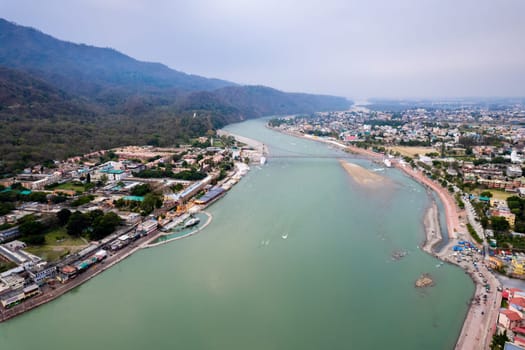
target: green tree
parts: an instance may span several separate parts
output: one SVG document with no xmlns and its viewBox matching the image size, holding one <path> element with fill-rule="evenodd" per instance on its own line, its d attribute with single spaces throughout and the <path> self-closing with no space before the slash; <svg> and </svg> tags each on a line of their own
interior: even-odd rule
<svg viewBox="0 0 525 350">
<path fill-rule="evenodd" d="M 105 185 L 108 181 L 108 176 L 105 174 L 104 174 L 100 177 L 99 182 L 103 185 Z"/>
<path fill-rule="evenodd" d="M 71 211 L 69 209 L 65 208 L 63 208 L 56 214 L 60 224 L 62 226 L 68 223 L 68 221 L 71 215 Z"/>
<path fill-rule="evenodd" d="M 480 222 L 481 226 L 485 229 L 488 228 L 489 221 L 487 217 L 485 216 L 484 216 L 480 218 Z"/>
<path fill-rule="evenodd" d="M 481 198 L 482 197 L 485 197 L 492 198 L 493 196 L 492 192 L 488 191 L 484 191 L 480 193 Z"/>
<path fill-rule="evenodd" d="M 40 246 L 45 244 L 45 235 L 41 234 L 37 234 L 39 235 L 27 236 L 29 237 L 23 237 L 22 240 L 29 245 L 33 245 Z"/>
<path fill-rule="evenodd" d="M 74 200 L 71 204 L 72 207 L 77 207 L 88 203 L 94 199 L 95 197 L 92 195 L 85 195 L 87 196 L 82 196 Z"/>
<path fill-rule="evenodd" d="M 510 227 L 509 222 L 503 217 L 497 216 L 493 216 L 491 219 L 491 225 L 493 230 L 499 232 L 507 232 Z"/>
<path fill-rule="evenodd" d="M 490 348 L 492 350 L 497 350 L 504 349 L 505 343 L 510 340 L 509 339 L 506 330 L 502 333 L 496 332 L 497 333 L 493 335 L 492 343 L 491 341 Z"/>
<path fill-rule="evenodd" d="M 19 226 L 19 231 L 22 235 L 23 236 L 28 236 L 41 234 L 45 230 L 45 226 L 39 221 L 32 217 L 32 218 L 25 221 L 21 224 Z"/>
<path fill-rule="evenodd" d="M 13 203 L 7 202 L 0 202 L 0 217 L 9 213 L 13 210 L 15 209 L 15 205 Z"/>
<path fill-rule="evenodd" d="M 98 240 L 103 238 L 115 231 L 115 228 L 121 223 L 121 219 L 116 213 L 110 212 L 102 216 L 96 218 L 93 224 L 93 229 L 89 236 L 93 240 Z"/>
<path fill-rule="evenodd" d="M 68 222 L 66 226 L 67 231 L 70 235 L 78 237 L 90 226 L 90 220 L 88 216 L 77 211 L 70 215 Z"/>
<path fill-rule="evenodd" d="M 28 190 L 20 183 L 14 183 L 11 185 L 11 189 L 14 190 L 20 190 L 18 191 Z"/>
<path fill-rule="evenodd" d="M 171 186 L 171 188 L 174 192 L 178 192 L 182 190 L 185 187 L 180 183 L 176 183 L 175 185 Z"/>
<path fill-rule="evenodd" d="M 104 212 L 102 210 L 98 209 L 94 210 L 93 210 L 86 214 L 91 224 L 96 220 L 99 218 L 104 216 Z"/>
<path fill-rule="evenodd" d="M 50 201 L 54 204 L 62 203 L 63 202 L 67 200 L 69 198 L 65 195 L 60 194 L 56 195 L 52 195 L 50 198 Z"/>
<path fill-rule="evenodd" d="M 146 184 L 141 184 L 134 187 L 132 189 L 130 193 L 134 196 L 143 196 L 150 192 L 151 192 L 151 188 L 149 184 L 145 183 Z"/>
<path fill-rule="evenodd" d="M 147 215 L 151 213 L 156 208 L 160 208 L 162 205 L 162 199 L 160 196 L 153 193 L 148 193 L 144 198 L 143 202 L 141 204 L 141 209 L 144 215 Z"/>
<path fill-rule="evenodd" d="M 24 196 L 21 197 L 26 197 L 22 199 L 22 200 L 34 202 L 45 203 L 47 203 L 47 194 L 43 192 L 32 192 L 31 194 Z"/>
</svg>

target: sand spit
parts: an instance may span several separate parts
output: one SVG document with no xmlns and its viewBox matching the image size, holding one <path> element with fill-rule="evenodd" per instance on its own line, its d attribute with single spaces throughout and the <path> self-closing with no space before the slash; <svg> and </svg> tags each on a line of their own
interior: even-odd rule
<svg viewBox="0 0 525 350">
<path fill-rule="evenodd" d="M 442 234 L 439 221 L 439 212 L 435 200 L 432 200 L 430 207 L 427 210 L 424 219 L 425 234 L 425 239 L 421 247 L 422 250 L 436 257 L 438 257 L 437 253 L 434 251 L 434 247 L 438 245 L 442 240 Z"/>
<path fill-rule="evenodd" d="M 340 164 L 346 171 L 359 185 L 369 187 L 375 187 L 383 185 L 388 181 L 388 179 L 376 173 L 358 165 L 353 163 L 348 162 L 343 160 L 339 160 Z"/>
</svg>

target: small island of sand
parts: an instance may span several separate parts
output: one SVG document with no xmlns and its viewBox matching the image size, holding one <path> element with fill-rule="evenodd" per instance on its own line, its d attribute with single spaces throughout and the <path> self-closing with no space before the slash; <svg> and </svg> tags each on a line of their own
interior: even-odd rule
<svg viewBox="0 0 525 350">
<path fill-rule="evenodd" d="M 384 184 L 388 181 L 386 178 L 376 173 L 358 165 L 353 163 L 348 162 L 343 160 L 338 160 L 342 166 L 346 171 L 358 184 L 362 186 L 373 187 Z"/>
</svg>

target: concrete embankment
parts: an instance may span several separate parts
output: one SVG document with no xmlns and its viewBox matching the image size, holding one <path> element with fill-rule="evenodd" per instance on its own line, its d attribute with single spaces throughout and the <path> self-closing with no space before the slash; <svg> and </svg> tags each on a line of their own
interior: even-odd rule
<svg viewBox="0 0 525 350">
<path fill-rule="evenodd" d="M 149 243 L 166 233 L 157 231 L 151 236 L 144 237 L 110 256 L 102 262 L 93 266 L 80 275 L 64 284 L 57 284 L 51 287 L 47 286 L 43 288 L 45 292 L 7 310 L 0 310 L 0 322 L 3 322 L 35 308 L 51 301 L 57 298 L 88 281 L 99 274 L 115 265 L 141 249 L 152 247 L 169 242 L 187 237 L 195 234 L 201 231 L 211 222 L 212 218 L 211 214 L 205 212 L 208 217 L 205 223 L 196 230 L 188 233 L 188 234 L 154 244 Z"/>
<path fill-rule="evenodd" d="M 72 280 L 71 280 L 64 284 L 58 284 L 50 287 L 46 286 L 43 293 L 9 309 L 0 312 L 0 323 L 51 301 L 77 287 L 106 270 L 125 259 L 140 249 L 141 240 L 147 241 L 150 237 L 145 237 L 140 240 L 112 255 L 102 262 L 92 267 Z"/>
<path fill-rule="evenodd" d="M 152 237 L 149 241 L 144 243 L 140 248 L 151 248 L 177 240 L 185 238 L 194 235 L 198 233 L 208 226 L 211 222 L 213 218 L 211 214 L 207 212 L 201 212 L 207 215 L 207 219 L 205 223 L 194 230 L 183 235 L 170 238 L 156 242 L 155 241 L 164 236 L 168 236 L 174 233 L 165 233 L 161 232 Z"/>
</svg>

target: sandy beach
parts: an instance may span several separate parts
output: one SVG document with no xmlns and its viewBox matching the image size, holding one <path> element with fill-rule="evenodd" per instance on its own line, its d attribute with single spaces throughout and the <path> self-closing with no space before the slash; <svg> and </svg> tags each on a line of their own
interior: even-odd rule
<svg viewBox="0 0 525 350">
<path fill-rule="evenodd" d="M 433 181 L 420 171 L 412 169 L 411 167 L 398 165 L 397 167 L 423 185 L 437 193 L 445 209 L 448 233 L 450 238 L 458 238 L 460 232 L 466 235 L 467 233 L 464 222 L 460 223 L 460 218 L 466 218 L 465 213 L 463 213 L 458 209 L 454 198 L 448 191 L 439 184 Z"/>
<path fill-rule="evenodd" d="M 376 173 L 358 165 L 353 163 L 348 162 L 344 160 L 339 160 L 340 164 L 345 170 L 352 178 L 356 182 L 360 185 L 366 187 L 375 188 L 383 185 L 389 182 L 388 179 Z"/>
<path fill-rule="evenodd" d="M 265 145 L 261 142 L 253 139 L 238 135 L 229 132 L 222 129 L 217 130 L 217 132 L 218 136 L 231 136 L 235 138 L 237 140 L 251 147 L 262 154 L 267 154 L 267 150 Z"/>
<path fill-rule="evenodd" d="M 423 220 L 425 229 L 425 242 L 421 245 L 421 249 L 430 254 L 436 256 L 436 254 L 434 251 L 434 247 L 442 241 L 441 230 L 439 220 L 439 213 L 438 208 L 434 200 L 431 204 L 427 210 Z"/>
</svg>

